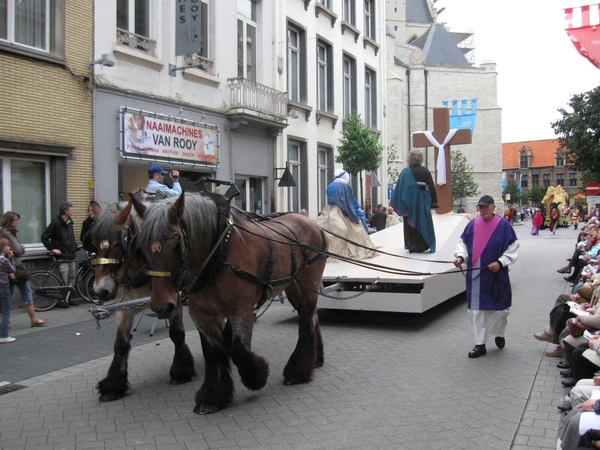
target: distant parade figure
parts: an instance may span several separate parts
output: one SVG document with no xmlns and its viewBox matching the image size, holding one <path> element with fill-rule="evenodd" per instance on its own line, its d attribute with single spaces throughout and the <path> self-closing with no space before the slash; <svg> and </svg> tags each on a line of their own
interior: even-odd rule
<svg viewBox="0 0 600 450">
<path fill-rule="evenodd" d="M 428 248 L 433 254 L 436 250 L 436 241 L 431 209 L 439 208 L 435 186 L 430 171 L 421 165 L 423 161 L 423 153 L 418 150 L 411 150 L 407 159 L 409 166 L 402 170 L 391 198 L 390 204 L 399 215 L 403 217 L 404 235 L 405 248 L 411 253 L 418 253 L 425 252 Z"/>
<path fill-rule="evenodd" d="M 577 208 L 578 207 L 573 207 L 572 211 L 571 212 L 571 223 L 572 223 L 575 230 L 578 228 L 579 212 Z"/>
<path fill-rule="evenodd" d="M 539 209 L 540 208 L 535 208 L 532 217 L 532 227 L 531 234 L 534 235 L 539 235 L 539 231 L 544 221 L 544 218 Z"/>
<path fill-rule="evenodd" d="M 553 233 L 554 235 L 558 224 L 559 214 L 558 210 L 555 206 L 551 209 L 550 216 L 549 215 L 550 219 L 549 231 Z"/>
<path fill-rule="evenodd" d="M 363 211 L 360 207 L 354 195 L 350 180 L 349 174 L 344 169 L 336 169 L 334 176 L 334 180 L 329 185 L 326 192 L 328 204 L 335 204 L 340 208 L 345 216 L 349 218 L 352 223 L 361 223 L 365 230 L 368 231 L 366 217 Z"/>
</svg>

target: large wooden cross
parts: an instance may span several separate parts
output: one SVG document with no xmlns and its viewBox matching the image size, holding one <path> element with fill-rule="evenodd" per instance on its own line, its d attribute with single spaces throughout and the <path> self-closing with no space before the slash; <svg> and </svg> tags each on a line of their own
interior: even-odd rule
<svg viewBox="0 0 600 450">
<path fill-rule="evenodd" d="M 471 144 L 471 130 L 467 129 L 462 129 L 457 131 L 444 147 L 446 167 L 446 183 L 442 185 L 437 184 L 437 177 L 435 178 L 436 190 L 439 207 L 436 213 L 443 214 L 452 211 L 451 167 L 450 145 Z M 433 111 L 433 119 L 434 129 L 432 133 L 434 138 L 438 143 L 442 144 L 448 135 L 450 130 L 449 123 L 449 109 L 445 108 L 435 108 Z M 429 147 L 433 146 L 435 148 L 434 159 L 436 167 L 439 156 L 439 149 L 435 147 L 423 132 L 413 134 L 413 147 L 418 148 Z"/>
</svg>

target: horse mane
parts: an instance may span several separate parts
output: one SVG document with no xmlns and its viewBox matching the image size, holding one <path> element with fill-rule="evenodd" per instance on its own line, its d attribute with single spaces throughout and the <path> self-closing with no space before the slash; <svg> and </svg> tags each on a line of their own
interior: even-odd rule
<svg viewBox="0 0 600 450">
<path fill-rule="evenodd" d="M 114 222 L 115 216 L 124 209 L 127 204 L 126 202 L 121 202 L 112 204 L 105 208 L 100 216 L 97 218 L 91 231 L 93 237 L 107 238 L 117 234 L 119 231 Z M 132 208 L 130 216 L 133 223 L 133 227 L 136 231 L 140 229 L 140 219 L 135 210 Z"/>
<path fill-rule="evenodd" d="M 184 213 L 180 224 L 186 235 L 188 249 L 192 249 L 186 255 L 187 262 L 192 268 L 197 268 L 201 265 L 206 254 L 203 250 L 209 251 L 215 237 L 217 225 L 217 207 L 211 199 L 195 194 L 185 193 Z M 178 198 L 170 198 L 150 204 L 144 216 L 142 230 L 139 236 L 139 246 L 148 247 L 154 242 L 162 242 L 165 229 L 169 221 L 169 210 Z"/>
</svg>

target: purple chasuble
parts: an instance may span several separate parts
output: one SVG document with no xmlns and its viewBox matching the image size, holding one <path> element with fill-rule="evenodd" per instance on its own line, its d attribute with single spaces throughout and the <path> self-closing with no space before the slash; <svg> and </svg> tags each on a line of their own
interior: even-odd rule
<svg viewBox="0 0 600 450">
<path fill-rule="evenodd" d="M 488 222 L 479 217 L 468 223 L 461 237 L 469 252 L 468 256 L 467 289 L 468 309 L 491 310 L 503 310 L 510 307 L 512 303 L 512 294 L 508 272 L 508 267 L 504 267 L 495 274 L 488 270 L 487 266 L 498 259 L 517 238 L 515 233 L 510 223 L 496 215 Z"/>
</svg>

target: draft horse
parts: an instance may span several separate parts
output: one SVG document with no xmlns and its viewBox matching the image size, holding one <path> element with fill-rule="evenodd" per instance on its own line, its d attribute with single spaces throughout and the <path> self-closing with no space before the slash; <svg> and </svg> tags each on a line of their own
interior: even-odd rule
<svg viewBox="0 0 600 450">
<path fill-rule="evenodd" d="M 97 255 L 92 263 L 95 267 L 94 293 L 103 301 L 116 298 L 118 303 L 150 296 L 149 280 L 145 273 L 142 259 L 131 252 L 131 242 L 140 229 L 140 220 L 136 214 L 131 214 L 131 203 L 122 208 L 118 205 L 109 206 L 98 218 L 91 232 L 91 242 Z M 141 306 L 117 312 L 117 331 L 114 346 L 114 356 L 106 377 L 99 382 L 96 387 L 100 395 L 100 401 L 112 401 L 122 398 L 129 389 L 128 376 L 128 359 L 131 348 L 131 332 L 135 315 L 150 306 L 146 304 Z M 185 341 L 181 302 L 177 302 L 170 320 L 169 335 L 175 347 L 175 353 L 170 372 L 170 384 L 181 384 L 191 381 L 196 375 L 193 357 Z"/>
<path fill-rule="evenodd" d="M 316 310 L 319 288 L 326 261 L 327 238 L 321 228 L 308 218 L 298 214 L 287 214 L 274 217 L 252 216 L 232 206 L 220 195 L 206 192 L 199 194 L 182 194 L 176 199 L 169 199 L 146 206 L 133 198 L 134 207 L 143 219 L 143 226 L 137 241 L 147 264 L 146 274 L 151 278 L 151 307 L 160 319 L 172 317 L 178 305 L 180 292 L 188 297 L 190 314 L 199 332 L 205 361 L 205 376 L 203 384 L 196 393 L 194 413 L 203 414 L 217 412 L 232 401 L 234 392 L 230 361 L 236 365 L 243 384 L 250 390 L 259 390 L 265 386 L 269 372 L 268 361 L 252 352 L 251 343 L 256 305 L 285 291 L 288 300 L 299 314 L 299 331 L 297 344 L 283 372 L 285 386 L 312 381 L 314 369 L 323 365 L 323 344 Z"/>
</svg>

